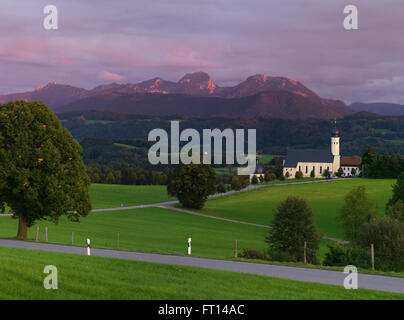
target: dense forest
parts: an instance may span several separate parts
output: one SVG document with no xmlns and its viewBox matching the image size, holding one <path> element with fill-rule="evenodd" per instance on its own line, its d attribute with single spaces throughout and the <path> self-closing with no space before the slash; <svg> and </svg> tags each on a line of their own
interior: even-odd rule
<svg viewBox="0 0 404 320">
<path fill-rule="evenodd" d="M 238 119 L 216 118 L 203 119 L 197 118 L 186 118 L 179 115 L 168 117 L 142 116 L 100 111 L 89 111 L 87 112 L 74 112 L 58 114 L 65 127 L 69 129 L 73 136 L 80 142 L 88 138 L 98 138 L 109 139 L 115 142 L 119 140 L 130 141 L 137 141 L 136 144 L 143 143 L 144 148 L 148 145 L 147 138 L 148 134 L 152 129 L 161 128 L 169 132 L 170 120 L 181 120 L 180 129 L 193 128 L 199 131 L 206 128 L 224 128 L 257 129 L 257 152 L 265 154 L 285 155 L 287 147 L 296 148 L 329 148 L 330 134 L 332 126 L 330 121 L 314 119 L 300 120 L 285 120 L 270 118 Z M 338 120 L 338 127 L 341 133 L 341 155 L 360 155 L 367 144 L 375 147 L 378 153 L 399 154 L 404 155 L 404 117 L 383 116 L 365 112 L 361 112 Z M 86 144 L 84 149 L 88 148 L 90 144 Z M 108 152 L 108 148 L 102 151 Z"/>
</svg>

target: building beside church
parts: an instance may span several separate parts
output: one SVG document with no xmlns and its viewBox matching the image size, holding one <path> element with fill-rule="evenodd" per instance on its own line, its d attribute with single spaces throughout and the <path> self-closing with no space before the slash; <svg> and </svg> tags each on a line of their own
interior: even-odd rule
<svg viewBox="0 0 404 320">
<path fill-rule="evenodd" d="M 262 176 L 263 177 L 265 173 L 264 170 L 264 166 L 258 162 L 258 156 L 257 154 L 256 163 L 256 168 L 254 173 L 249 175 L 250 182 L 255 175 L 258 179 Z"/>
<path fill-rule="evenodd" d="M 359 176 L 361 171 L 360 170 L 362 160 L 360 156 L 344 156 L 346 157 L 341 157 L 341 167 L 343 170 L 343 175 L 344 177 L 355 176 Z"/>
<path fill-rule="evenodd" d="M 334 121 L 334 127 L 331 136 L 331 144 L 330 149 L 319 150 L 313 149 L 288 149 L 284 164 L 283 175 L 286 177 L 295 178 L 296 173 L 300 171 L 303 175 L 303 177 L 310 177 L 313 175 L 318 178 L 323 177 L 324 171 L 327 170 L 331 173 L 331 177 L 335 175 L 341 166 L 340 143 L 340 133 L 336 126 L 336 121 Z M 347 169 L 351 167 L 347 167 Z"/>
</svg>

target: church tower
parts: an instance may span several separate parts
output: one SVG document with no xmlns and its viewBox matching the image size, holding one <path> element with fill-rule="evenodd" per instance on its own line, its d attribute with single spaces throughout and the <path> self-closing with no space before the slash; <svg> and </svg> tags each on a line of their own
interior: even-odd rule
<svg viewBox="0 0 404 320">
<path fill-rule="evenodd" d="M 336 120 L 334 120 L 334 126 L 331 137 L 331 152 L 334 157 L 333 166 L 333 172 L 336 173 L 340 167 L 340 134 L 338 129 L 337 128 L 336 124 Z"/>
</svg>

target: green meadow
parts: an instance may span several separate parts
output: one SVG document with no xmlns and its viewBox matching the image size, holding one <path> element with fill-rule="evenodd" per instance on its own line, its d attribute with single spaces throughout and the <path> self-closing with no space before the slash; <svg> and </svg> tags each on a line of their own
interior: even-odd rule
<svg viewBox="0 0 404 320">
<path fill-rule="evenodd" d="M 239 300 L 252 299 L 386 299 L 404 299 L 404 295 L 362 289 L 354 290 L 347 290 L 342 287 L 330 285 L 300 282 L 263 276 L 180 266 L 141 262 L 99 257 L 49 252 L 33 250 L 0 247 L 0 269 L 2 273 L 0 284 L 0 299 L 152 299 L 235 299 Z M 43 271 L 46 265 L 55 265 L 58 269 L 58 290 L 46 290 L 43 286 L 43 282 L 46 275 Z"/>
<path fill-rule="evenodd" d="M 266 163 L 266 164 L 270 162 L 270 161 L 276 157 L 279 157 L 279 155 L 265 154 L 258 154 L 258 159 L 260 163 Z"/>
<path fill-rule="evenodd" d="M 238 249 L 247 248 L 265 249 L 264 239 L 267 229 L 263 228 L 210 219 L 170 210 L 152 207 L 139 209 L 108 212 L 100 212 L 90 213 L 88 217 L 82 218 L 80 223 L 73 223 L 63 216 L 57 225 L 42 220 L 28 230 L 28 240 L 35 241 L 36 230 L 39 226 L 40 234 L 39 238 L 42 242 L 45 225 L 48 229 L 48 241 L 52 243 L 72 244 L 72 232 L 74 232 L 74 245 L 84 246 L 88 237 L 93 247 L 117 249 L 117 235 L 119 231 L 119 249 L 126 250 L 178 254 L 182 255 L 187 253 L 187 238 L 192 237 L 192 255 L 197 256 L 229 259 L 234 256 L 234 240 L 238 240 Z M 0 217 L 0 238 L 11 238 L 16 236 L 18 221 L 8 217 Z"/>
<path fill-rule="evenodd" d="M 270 225 L 277 205 L 281 201 L 291 195 L 300 197 L 306 199 L 308 203 L 314 212 L 314 218 L 321 232 L 330 237 L 343 238 L 343 232 L 337 221 L 338 212 L 343 204 L 344 198 L 347 193 L 354 188 L 363 185 L 366 187 L 367 193 L 369 198 L 381 214 L 385 214 L 385 207 L 392 194 L 392 186 L 396 180 L 388 179 L 361 179 L 356 179 L 337 180 L 318 183 L 296 185 L 272 186 L 233 195 L 208 200 L 205 206 L 200 212 L 211 215 L 243 221 L 266 225 Z"/>
<path fill-rule="evenodd" d="M 158 203 L 172 200 L 176 200 L 168 196 L 166 186 L 160 186 L 120 185 L 98 184 L 92 184 L 90 188 L 90 195 L 93 209 L 106 208 L 112 208 L 124 206 L 133 206 L 143 204 Z"/>
<path fill-rule="evenodd" d="M 192 238 L 193 255 L 198 256 L 228 259 L 234 257 L 234 241 L 238 240 L 239 253 L 243 248 L 266 249 L 264 238 L 268 230 L 264 228 L 211 219 L 156 207 L 139 209 L 104 212 L 92 212 L 78 223 L 69 222 L 66 217 L 62 217 L 57 225 L 47 221 L 40 221 L 28 230 L 28 240 L 35 240 L 36 227 L 40 227 L 39 240 L 42 241 L 45 225 L 48 229 L 48 241 L 53 243 L 72 244 L 72 232 L 74 232 L 74 245 L 84 245 L 86 238 L 90 238 L 94 247 L 117 248 L 117 234 L 119 233 L 119 249 L 124 250 L 180 254 L 185 254 L 188 236 Z M 343 233 L 336 219 L 346 193 L 353 188 L 362 185 L 366 186 L 369 197 L 383 214 L 386 201 L 391 197 L 391 186 L 395 180 L 348 179 L 337 181 L 298 185 L 272 186 L 215 199 L 208 200 L 205 207 L 201 212 L 210 215 L 266 225 L 270 225 L 277 204 L 289 195 L 296 195 L 306 199 L 314 212 L 314 218 L 321 232 L 326 236 L 343 239 Z M 120 207 L 121 203 L 125 206 L 143 204 L 170 200 L 164 186 L 140 186 L 95 185 L 91 186 L 91 195 L 94 208 Z M 17 221 L 9 217 L 0 217 L 0 238 L 14 238 L 17 231 Z M 323 240 L 320 249 L 320 259 L 326 254 L 329 241 Z"/>
</svg>

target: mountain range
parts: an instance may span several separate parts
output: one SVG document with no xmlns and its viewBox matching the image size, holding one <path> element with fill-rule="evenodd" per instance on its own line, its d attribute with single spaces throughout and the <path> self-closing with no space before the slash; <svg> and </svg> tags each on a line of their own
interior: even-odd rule
<svg viewBox="0 0 404 320">
<path fill-rule="evenodd" d="M 286 119 L 317 118 L 323 119 L 340 118 L 354 112 L 343 101 L 325 99 L 299 82 L 283 77 L 273 77 L 259 74 L 249 77 L 244 81 L 232 87 L 219 87 L 207 73 L 202 72 L 188 73 L 177 82 L 156 78 L 134 84 L 130 83 L 124 84 L 113 83 L 96 87 L 90 90 L 52 82 L 33 91 L 3 95 L 0 95 L 0 103 L 17 100 L 40 100 L 47 104 L 56 112 L 87 110 L 105 110 L 144 115 L 168 115 L 179 114 L 191 117 L 250 117 L 262 116 Z"/>
<path fill-rule="evenodd" d="M 353 103 L 348 107 L 351 109 L 356 112 L 365 111 L 371 112 L 383 115 L 400 116 L 404 116 L 404 105 L 389 103 Z"/>
</svg>

